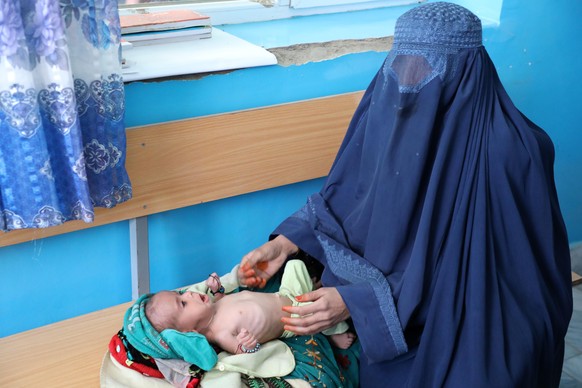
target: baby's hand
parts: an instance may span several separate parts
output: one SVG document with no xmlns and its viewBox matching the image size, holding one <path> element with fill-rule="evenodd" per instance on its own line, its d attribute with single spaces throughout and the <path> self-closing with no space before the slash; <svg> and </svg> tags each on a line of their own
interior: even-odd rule
<svg viewBox="0 0 582 388">
<path fill-rule="evenodd" d="M 217 274 L 216 273 L 212 273 L 208 278 L 206 281 L 206 285 L 210 290 L 213 295 L 217 293 L 223 293 L 224 289 L 221 284 L 220 280 Z"/>
<path fill-rule="evenodd" d="M 258 342 L 255 336 L 247 330 L 243 328 L 240 331 L 237 336 L 237 340 L 239 343 L 239 348 L 242 353 L 253 353 L 257 351 L 259 346 Z"/>
</svg>

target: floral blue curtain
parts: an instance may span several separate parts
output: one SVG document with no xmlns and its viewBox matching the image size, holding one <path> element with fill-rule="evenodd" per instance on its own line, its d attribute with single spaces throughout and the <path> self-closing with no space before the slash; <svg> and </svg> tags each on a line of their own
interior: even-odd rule
<svg viewBox="0 0 582 388">
<path fill-rule="evenodd" d="M 120 49 L 120 29 L 117 0 L 0 0 L 0 229 L 4 231 L 18 229 L 47 227 L 78 219 L 90 222 L 94 219 L 94 206 L 110 208 L 131 198 L 131 186 L 125 167 L 125 152 L 126 144 L 124 118 L 125 113 L 124 88 L 121 72 Z"/>
</svg>

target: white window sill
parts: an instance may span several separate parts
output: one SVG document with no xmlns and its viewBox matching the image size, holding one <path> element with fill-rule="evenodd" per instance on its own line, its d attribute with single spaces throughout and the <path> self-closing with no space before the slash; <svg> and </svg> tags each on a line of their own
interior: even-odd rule
<svg viewBox="0 0 582 388">
<path fill-rule="evenodd" d="M 212 38 L 204 39 L 199 39 L 177 42 L 134 47 L 123 52 L 126 63 L 123 69 L 124 82 L 136 81 L 180 75 L 212 72 L 278 64 L 276 57 L 265 49 L 234 36 L 217 28 L 212 28 Z"/>
</svg>

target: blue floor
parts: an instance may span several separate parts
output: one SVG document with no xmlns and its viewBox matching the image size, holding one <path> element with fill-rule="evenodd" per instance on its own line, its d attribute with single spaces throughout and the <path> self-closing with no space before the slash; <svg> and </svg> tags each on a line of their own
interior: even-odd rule
<svg viewBox="0 0 582 388">
<path fill-rule="evenodd" d="M 566 344 L 564 366 L 560 386 L 560 388 L 582 388 L 582 284 L 576 286 L 572 288 L 573 294 L 573 300 L 574 308 L 572 318 L 566 337 Z M 579 274 L 582 274 L 582 243 L 571 249 L 572 255 L 572 270 Z"/>
</svg>

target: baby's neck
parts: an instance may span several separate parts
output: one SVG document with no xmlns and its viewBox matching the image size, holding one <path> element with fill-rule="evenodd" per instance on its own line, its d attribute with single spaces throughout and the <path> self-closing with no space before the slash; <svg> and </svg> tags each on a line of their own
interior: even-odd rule
<svg viewBox="0 0 582 388">
<path fill-rule="evenodd" d="M 207 324 L 197 331 L 201 334 L 207 337 L 213 334 L 213 328 L 214 320 L 216 315 L 217 309 L 215 305 L 211 306 L 213 307 L 211 311 L 211 315 L 209 319 Z"/>
</svg>

